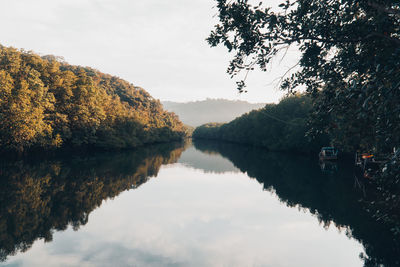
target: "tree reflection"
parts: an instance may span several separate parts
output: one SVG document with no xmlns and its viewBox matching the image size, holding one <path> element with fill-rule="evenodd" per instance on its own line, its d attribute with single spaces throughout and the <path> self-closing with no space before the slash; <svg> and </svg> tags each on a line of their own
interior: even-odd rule
<svg viewBox="0 0 400 267">
<path fill-rule="evenodd" d="M 95 209 L 100 206 L 103 200 L 115 197 L 123 191 L 136 188 L 146 182 L 149 178 L 157 175 L 161 165 L 176 162 L 185 148 L 181 143 L 152 146 L 131 152 L 111 153 L 104 153 L 97 155 L 76 156 L 67 158 L 59 157 L 53 160 L 31 159 L 9 162 L 1 162 L 0 170 L 0 262 L 20 251 L 27 251 L 37 239 L 43 239 L 48 242 L 52 240 L 53 232 L 65 230 L 70 225 L 76 230 L 87 223 L 89 214 Z"/>
<path fill-rule="evenodd" d="M 337 172 L 322 173 L 317 159 L 311 159 L 296 155 L 273 153 L 258 148 L 234 144 L 195 140 L 193 143 L 198 150 L 208 153 L 218 153 L 222 156 L 229 159 L 239 169 L 263 184 L 264 189 L 276 193 L 280 200 L 288 206 L 306 210 L 318 218 L 321 224 L 327 228 L 332 224 L 349 237 L 355 238 L 364 246 L 365 254 L 361 255 L 366 266 L 399 266 L 400 244 L 392 230 L 396 225 L 376 220 L 371 211 L 371 204 L 376 198 L 376 185 L 365 179 L 361 180 L 354 177 L 352 166 L 339 165 Z"/>
</svg>

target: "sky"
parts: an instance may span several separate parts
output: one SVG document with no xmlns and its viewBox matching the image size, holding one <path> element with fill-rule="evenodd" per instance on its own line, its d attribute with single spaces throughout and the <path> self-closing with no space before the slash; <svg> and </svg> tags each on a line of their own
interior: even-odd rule
<svg viewBox="0 0 400 267">
<path fill-rule="evenodd" d="M 236 83 L 242 76 L 232 79 L 226 72 L 231 55 L 222 47 L 210 48 L 205 40 L 217 21 L 215 4 L 215 0 L 147 0 L 143 1 L 131 0 L 0 0 L 0 44 L 33 51 L 42 55 L 51 54 L 64 57 L 67 62 L 74 65 L 88 66 L 122 78 L 137 86 L 142 87 L 157 99 L 182 102 L 212 98 L 223 98 L 235 100 L 245 100 L 251 102 L 277 102 L 285 94 L 278 89 L 277 80 L 292 66 L 296 63 L 297 53 L 293 50 L 282 60 L 276 59 L 267 72 L 255 71 L 250 74 L 247 80 L 247 93 L 239 94 L 236 89 Z"/>
</svg>

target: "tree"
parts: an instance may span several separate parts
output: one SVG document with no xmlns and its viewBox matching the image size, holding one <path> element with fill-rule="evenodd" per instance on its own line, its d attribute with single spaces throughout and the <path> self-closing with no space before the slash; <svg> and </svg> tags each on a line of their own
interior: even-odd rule
<svg viewBox="0 0 400 267">
<path fill-rule="evenodd" d="M 186 133 L 185 127 L 176 115 L 163 110 L 161 103 L 153 98 L 144 90 L 116 77 L 102 73 L 93 69 L 69 65 L 59 57 L 51 56 L 41 57 L 31 52 L 0 46 L 0 152 L 9 151 L 22 152 L 33 149 L 44 149 L 64 147 L 107 148 L 130 148 L 154 142 L 164 142 L 182 139 Z"/>
<path fill-rule="evenodd" d="M 219 22 L 207 40 L 211 46 L 223 45 L 231 52 L 236 52 L 227 72 L 233 76 L 242 70 L 251 71 L 257 64 L 262 70 L 266 70 L 269 63 L 279 52 L 296 45 L 301 53 L 299 64 L 300 70 L 282 80 L 281 87 L 289 92 L 295 91 L 300 85 L 305 85 L 309 94 L 313 96 L 314 111 L 313 120 L 315 133 L 328 132 L 332 134 L 333 141 L 350 151 L 355 149 L 372 150 L 386 152 L 400 144 L 400 86 L 400 2 L 393 0 L 332 1 L 290 0 L 283 1 L 276 10 L 266 6 L 262 2 L 254 6 L 247 0 L 217 0 Z M 238 82 L 238 89 L 243 92 L 245 85 L 245 80 Z M 358 135 L 357 140 L 348 137 Z"/>
<path fill-rule="evenodd" d="M 52 129 L 49 122 L 46 117 L 46 111 L 52 109 L 54 97 L 48 93 L 46 88 L 40 78 L 40 73 L 34 69 L 22 63 L 19 59 L 19 52 L 14 50 L 10 50 L 3 54 L 3 62 L 9 62 L 8 72 L 4 70 L 0 70 L 0 90 L 1 94 L 0 107 L 0 115 L 2 122 L 0 126 L 0 145 L 5 146 L 20 152 L 27 148 L 35 145 L 46 146 L 53 144 L 52 135 Z"/>
</svg>

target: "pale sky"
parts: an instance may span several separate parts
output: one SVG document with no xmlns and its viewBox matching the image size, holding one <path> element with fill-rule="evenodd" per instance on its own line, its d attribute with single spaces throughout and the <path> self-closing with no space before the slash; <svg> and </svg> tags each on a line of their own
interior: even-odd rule
<svg viewBox="0 0 400 267">
<path fill-rule="evenodd" d="M 0 0 L 0 41 L 2 45 L 31 50 L 42 55 L 51 54 L 64 57 L 70 64 L 92 67 L 106 73 L 118 76 L 148 91 L 153 97 L 163 100 L 181 101 L 199 100 L 207 98 L 217 98 L 238 99 L 253 102 L 277 102 L 284 94 L 277 89 L 277 79 L 290 67 L 296 63 L 296 52 L 290 52 L 281 63 L 278 58 L 268 72 L 252 72 L 248 78 L 248 93 L 237 94 L 235 79 L 231 80 L 226 71 L 231 56 L 222 48 L 210 48 L 205 40 L 217 19 L 212 17 L 217 13 L 214 0 L 79 0 Z"/>
</svg>

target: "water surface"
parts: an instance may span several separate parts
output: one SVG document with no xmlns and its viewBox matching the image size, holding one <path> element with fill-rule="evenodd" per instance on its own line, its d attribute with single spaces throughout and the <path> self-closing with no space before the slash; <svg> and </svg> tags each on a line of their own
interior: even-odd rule
<svg viewBox="0 0 400 267">
<path fill-rule="evenodd" d="M 362 266 L 366 263 L 395 262 L 397 257 L 386 247 L 396 245 L 385 227 L 379 225 L 367 215 L 359 200 L 366 192 L 362 181 L 355 182 L 350 168 L 343 166 L 319 166 L 317 161 L 299 156 L 271 153 L 258 149 L 235 145 L 196 141 L 195 146 L 175 144 L 148 147 L 132 152 L 63 157 L 51 160 L 8 162 L 1 165 L 0 258 L 3 266 Z"/>
</svg>

